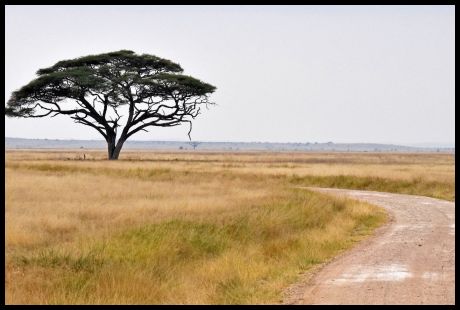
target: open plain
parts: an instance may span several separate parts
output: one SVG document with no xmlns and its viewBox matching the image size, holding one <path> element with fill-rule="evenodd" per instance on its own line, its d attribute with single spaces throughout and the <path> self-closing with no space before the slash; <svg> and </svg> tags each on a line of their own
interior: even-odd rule
<svg viewBox="0 0 460 310">
<path fill-rule="evenodd" d="M 454 202 L 454 156 L 450 154 L 359 153 L 179 152 L 125 151 L 118 161 L 105 161 L 106 153 L 98 150 L 28 150 L 6 151 L 6 302 L 16 304 L 147 304 L 263 304 L 284 302 L 286 289 L 306 274 L 331 261 L 373 234 L 376 228 L 389 223 L 391 216 L 382 208 L 371 203 L 303 189 L 307 186 L 366 190 L 425 196 Z"/>
</svg>

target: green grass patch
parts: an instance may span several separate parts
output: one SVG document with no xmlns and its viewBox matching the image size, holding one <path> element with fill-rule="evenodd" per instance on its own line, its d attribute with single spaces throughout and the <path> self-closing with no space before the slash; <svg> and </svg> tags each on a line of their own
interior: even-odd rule
<svg viewBox="0 0 460 310">
<path fill-rule="evenodd" d="M 290 183 L 299 186 L 312 186 L 338 188 L 349 189 L 368 190 L 386 192 L 405 194 L 426 196 L 445 200 L 454 201 L 455 197 L 455 187 L 454 183 L 446 183 L 435 181 L 426 181 L 421 178 L 416 178 L 409 180 L 393 180 L 376 177 L 361 177 L 348 175 L 326 176 L 296 176 L 294 175 L 289 178 Z"/>
<path fill-rule="evenodd" d="M 331 258 L 350 246 L 385 221 L 385 214 L 375 207 L 361 203 L 333 198 L 322 194 L 301 190 L 287 190 L 281 198 L 245 209 L 239 213 L 223 216 L 212 215 L 206 220 L 192 222 L 181 218 L 124 230 L 104 240 L 89 241 L 77 250 L 60 251 L 52 250 L 42 251 L 30 256 L 16 257 L 15 264 L 26 271 L 37 267 L 48 270 L 48 277 L 54 278 L 48 292 L 50 303 L 220 303 L 228 304 L 271 303 L 280 301 L 282 289 L 292 282 L 299 273 Z"/>
</svg>

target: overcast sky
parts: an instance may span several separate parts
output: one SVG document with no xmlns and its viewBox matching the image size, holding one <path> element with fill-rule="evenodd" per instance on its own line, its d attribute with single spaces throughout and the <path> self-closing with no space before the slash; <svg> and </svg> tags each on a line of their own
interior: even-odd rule
<svg viewBox="0 0 460 310">
<path fill-rule="evenodd" d="M 336 142 L 412 143 L 431 142 L 454 144 L 455 76 L 455 10 L 454 6 L 264 6 L 230 6 L 6 6 L 6 39 L 5 103 L 13 91 L 34 79 L 37 69 L 53 65 L 60 60 L 124 49 L 151 54 L 177 62 L 184 68 L 184 72 L 216 86 L 217 90 L 211 97 L 218 105 L 204 111 L 194 123 L 192 139 L 204 141 Z M 94 129 L 73 123 L 66 115 L 53 118 L 35 119 L 5 119 L 5 137 L 76 139 L 103 139 Z M 188 125 L 172 128 L 151 128 L 149 133 L 139 132 L 131 140 L 187 140 Z"/>
</svg>

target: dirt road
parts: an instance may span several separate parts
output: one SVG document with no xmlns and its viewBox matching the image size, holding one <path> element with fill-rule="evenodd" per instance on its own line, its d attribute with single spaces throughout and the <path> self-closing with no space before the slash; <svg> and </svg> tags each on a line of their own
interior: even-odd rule
<svg viewBox="0 0 460 310">
<path fill-rule="evenodd" d="M 292 287 L 285 301 L 286 304 L 454 304 L 455 278 L 455 217 L 454 202 L 419 196 L 352 190 L 310 188 L 319 191 L 336 195 L 345 195 L 352 198 L 366 201 L 384 208 L 389 212 L 391 218 L 390 222 L 377 230 L 375 235 L 323 267 L 310 279 L 304 283 L 299 283 Z"/>
</svg>

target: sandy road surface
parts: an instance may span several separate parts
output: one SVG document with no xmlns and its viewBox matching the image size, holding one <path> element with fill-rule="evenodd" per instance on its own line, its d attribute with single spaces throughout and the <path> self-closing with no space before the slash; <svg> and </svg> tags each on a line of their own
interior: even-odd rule
<svg viewBox="0 0 460 310">
<path fill-rule="evenodd" d="M 383 207 L 388 210 L 391 218 L 390 222 L 377 230 L 376 235 L 363 242 L 323 267 L 310 280 L 292 286 L 284 303 L 289 304 L 454 304 L 455 278 L 455 217 L 454 202 L 419 196 L 352 190 L 309 188 L 319 191 L 336 195 L 345 195 L 351 198 L 362 200 Z"/>
</svg>

